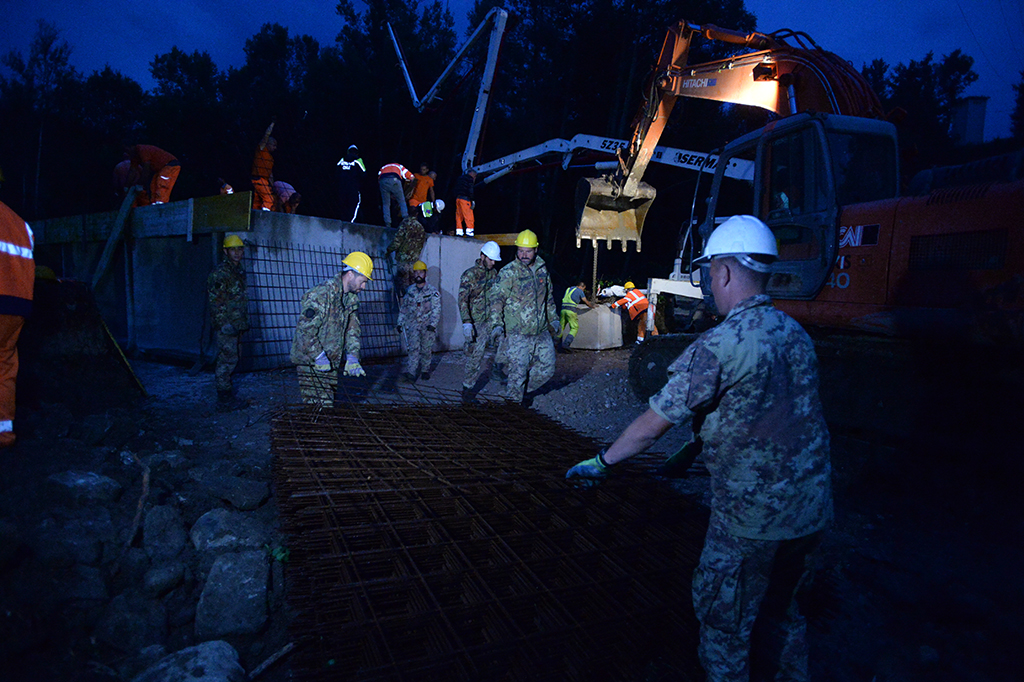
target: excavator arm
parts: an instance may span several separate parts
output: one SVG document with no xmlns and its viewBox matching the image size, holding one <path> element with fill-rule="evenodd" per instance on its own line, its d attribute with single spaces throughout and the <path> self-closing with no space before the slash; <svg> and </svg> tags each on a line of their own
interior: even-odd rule
<svg viewBox="0 0 1024 682">
<path fill-rule="evenodd" d="M 635 241 L 639 251 L 644 218 L 657 193 L 654 188 L 641 181 L 679 96 L 759 107 L 784 116 L 809 111 L 881 118 L 881 105 L 864 78 L 846 61 L 817 47 L 806 35 L 784 30 L 771 35 L 754 32 L 746 34 L 710 25 L 700 26 L 683 21 L 668 30 L 629 145 L 619 150 L 617 169 L 602 178 L 582 178 L 576 191 L 577 219 L 577 240 L 622 240 L 624 250 L 628 241 Z M 697 37 L 738 45 L 756 51 L 696 65 L 688 65 L 689 48 Z M 788 45 L 788 38 L 794 38 L 799 45 Z"/>
</svg>

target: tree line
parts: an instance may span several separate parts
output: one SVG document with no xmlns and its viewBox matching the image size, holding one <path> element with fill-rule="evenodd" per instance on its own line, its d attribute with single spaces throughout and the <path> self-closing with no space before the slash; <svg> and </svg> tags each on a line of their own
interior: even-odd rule
<svg viewBox="0 0 1024 682">
<path fill-rule="evenodd" d="M 276 120 L 275 178 L 291 183 L 303 196 L 302 213 L 337 218 L 334 167 L 350 143 L 359 146 L 368 169 L 361 219 L 380 223 L 376 171 L 384 163 L 400 162 L 414 169 L 423 161 L 438 172 L 437 195 L 447 201 L 456 180 L 485 57 L 485 47 L 468 55 L 441 94 L 440 104 L 420 114 L 412 106 L 386 26 L 391 23 L 421 96 L 449 63 L 459 44 L 453 15 L 442 0 L 365 0 L 358 9 L 353 0 L 339 0 L 335 9 L 339 32 L 334 45 L 324 45 L 307 35 L 292 35 L 286 26 L 267 24 L 245 42 L 243 65 L 221 70 L 205 51 L 184 52 L 176 47 L 149 62 L 155 86 L 150 90 L 109 66 L 84 76 L 71 65 L 72 46 L 60 37 L 60 27 L 40 20 L 27 55 L 11 52 L 3 57 L 0 90 L 0 168 L 4 175 L 0 198 L 29 220 L 115 209 L 111 173 L 127 145 L 154 144 L 178 156 L 183 168 L 171 200 L 217 194 L 220 178 L 246 191 L 253 152 L 270 120 Z M 473 28 L 497 5 L 510 15 L 477 159 L 483 162 L 551 139 L 583 133 L 627 139 L 645 79 L 663 41 L 666 28 L 682 18 L 750 32 L 757 19 L 737 0 L 654 0 L 635 4 L 612 0 L 477 0 L 467 18 Z M 902 143 L 918 168 L 940 163 L 953 144 L 949 131 L 953 105 L 975 79 L 972 58 L 959 51 L 891 67 L 878 59 L 863 69 L 886 108 L 909 112 L 900 130 Z M 477 190 L 479 232 L 538 231 L 546 251 L 567 254 L 561 267 L 568 279 L 589 272 L 589 256 L 575 249 L 572 196 L 578 175 L 557 166 L 507 177 Z M 661 255 L 641 265 L 635 254 L 612 255 L 608 264 L 642 279 L 648 266 L 655 276 L 670 266 L 679 224 L 688 217 L 688 198 L 693 182 L 686 171 L 651 168 L 649 180 L 660 189 L 644 235 L 644 251 Z M 770 113 L 681 99 L 660 143 L 703 152 L 767 122 Z M 732 51 L 722 44 L 699 43 L 690 51 L 692 63 L 718 58 Z M 1020 85 L 1013 133 L 1024 139 Z"/>
</svg>

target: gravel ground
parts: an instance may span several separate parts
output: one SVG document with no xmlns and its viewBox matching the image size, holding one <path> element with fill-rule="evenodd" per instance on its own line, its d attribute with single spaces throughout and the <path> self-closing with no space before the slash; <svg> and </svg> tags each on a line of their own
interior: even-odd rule
<svg viewBox="0 0 1024 682">
<path fill-rule="evenodd" d="M 988 356 L 956 361 L 906 345 L 831 337 L 818 340 L 826 414 L 832 428 L 837 520 L 825 544 L 809 608 L 814 679 L 840 681 L 935 680 L 991 682 L 1020 679 L 1019 643 L 1024 639 L 1024 592 L 1019 577 L 1024 561 L 1024 516 L 1015 489 L 1022 468 L 1013 415 L 1019 420 L 1021 367 Z M 1 454 L 5 474 L 0 485 L 0 521 L 24 530 L 49 504 L 44 485 L 47 475 L 76 468 L 118 469 L 117 454 L 124 446 L 139 451 L 184 450 L 194 461 L 224 462 L 247 477 L 269 479 L 269 417 L 282 406 L 298 399 L 293 370 L 241 374 L 237 381 L 240 396 L 253 402 L 251 408 L 225 415 L 215 413 L 211 371 L 194 374 L 184 367 L 137 361 L 132 364 L 150 396 L 141 405 L 107 410 L 125 430 L 123 442 L 91 444 L 82 433 L 88 406 L 41 405 L 20 414 L 20 443 Z M 646 406 L 632 394 L 626 378 L 630 348 L 559 355 L 557 375 L 534 400 L 534 409 L 585 435 L 610 443 Z M 92 641 L 82 623 L 67 623 L 66 630 L 29 634 L 26 614 L 7 609 L 0 630 L 18 656 L 46 662 L 37 675 L 20 679 L 118 679 L 84 674 L 98 663 L 111 664 L 110 655 Z M 248 670 L 286 642 L 285 614 L 278 614 L 261 637 L 235 643 Z M 462 376 L 462 353 L 436 354 L 431 378 L 422 384 L 458 394 Z M 707 477 L 696 476 L 673 483 L 680 493 L 707 504 Z M 369 363 L 371 381 L 387 383 L 400 371 L 396 362 Z M 17 559 L 0 570 L 8 595 L 23 589 Z M 668 455 L 691 436 L 677 427 L 658 443 L 655 451 Z M 121 504 L 129 520 L 139 491 L 128 488 Z M 286 666 L 280 666 L 262 679 L 287 679 Z M 498 388 L 492 381 L 483 392 L 493 396 Z M 273 499 L 263 513 L 277 515 Z M 200 511 L 184 510 L 187 521 Z"/>
</svg>

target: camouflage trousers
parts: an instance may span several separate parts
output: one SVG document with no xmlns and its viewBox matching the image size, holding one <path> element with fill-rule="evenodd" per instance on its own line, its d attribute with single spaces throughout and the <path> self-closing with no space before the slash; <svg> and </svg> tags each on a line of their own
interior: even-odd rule
<svg viewBox="0 0 1024 682">
<path fill-rule="evenodd" d="M 477 325 L 476 330 L 476 340 L 466 342 L 465 347 L 465 373 L 463 383 L 463 388 L 470 389 L 474 387 L 486 365 L 494 361 L 495 351 L 494 345 L 488 342 L 493 328 L 489 326 Z"/>
<path fill-rule="evenodd" d="M 514 334 L 506 336 L 503 358 L 505 362 L 508 379 L 506 394 L 507 399 L 516 403 L 522 403 L 525 391 L 535 391 L 545 384 L 554 375 L 556 353 L 553 340 L 549 333 L 544 332 L 534 335 L 522 335 Z"/>
<path fill-rule="evenodd" d="M 766 679 L 802 682 L 809 680 L 805 620 L 799 611 L 795 597 L 810 576 L 808 556 L 820 543 L 822 532 L 791 540 L 773 541 L 742 538 L 731 535 L 712 517 L 699 564 L 693 576 L 692 594 L 695 613 L 701 625 L 698 652 L 708 682 L 750 682 L 752 668 Z"/>
<path fill-rule="evenodd" d="M 237 365 L 239 358 L 239 335 L 228 335 L 217 332 L 217 343 L 218 351 L 215 368 L 215 387 L 218 392 L 232 391 L 232 381 L 231 376 Z"/>
<path fill-rule="evenodd" d="M 304 403 L 313 404 L 329 407 L 334 405 L 336 391 L 338 383 L 338 372 L 334 370 L 324 372 L 316 370 L 311 365 L 296 365 L 300 395 Z"/>
<path fill-rule="evenodd" d="M 436 331 L 428 331 L 425 326 L 419 328 L 407 326 L 403 329 L 405 336 L 407 355 L 405 362 L 405 372 L 417 376 L 421 373 L 429 372 L 436 335 Z"/>
</svg>

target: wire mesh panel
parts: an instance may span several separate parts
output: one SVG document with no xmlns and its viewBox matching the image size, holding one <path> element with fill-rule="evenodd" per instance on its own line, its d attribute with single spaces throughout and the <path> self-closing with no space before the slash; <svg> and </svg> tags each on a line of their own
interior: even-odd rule
<svg viewBox="0 0 1024 682">
<path fill-rule="evenodd" d="M 311 288 L 335 276 L 341 269 L 347 252 L 338 248 L 257 241 L 247 246 L 248 288 L 251 330 L 242 337 L 242 354 L 251 361 L 250 369 L 272 369 L 290 364 L 290 353 L 301 297 Z M 398 355 L 401 350 L 399 338 L 394 329 L 398 307 L 393 287 L 393 270 L 387 259 L 378 254 L 369 254 L 374 264 L 374 277 L 359 295 L 362 357 L 382 357 Z"/>
<path fill-rule="evenodd" d="M 271 432 L 282 526 L 289 537 L 288 594 L 296 613 L 294 636 L 303 643 L 293 660 L 293 672 L 302 680 L 590 680 L 697 679 L 696 630 L 689 593 L 691 573 L 699 558 L 707 521 L 706 510 L 679 497 L 646 471 L 644 461 L 624 465 L 614 478 L 590 490 L 578 490 L 564 480 L 566 466 L 595 453 L 598 445 L 529 410 L 497 402 L 481 405 L 376 403 L 369 401 L 332 409 L 295 408 L 278 416 Z"/>
</svg>

